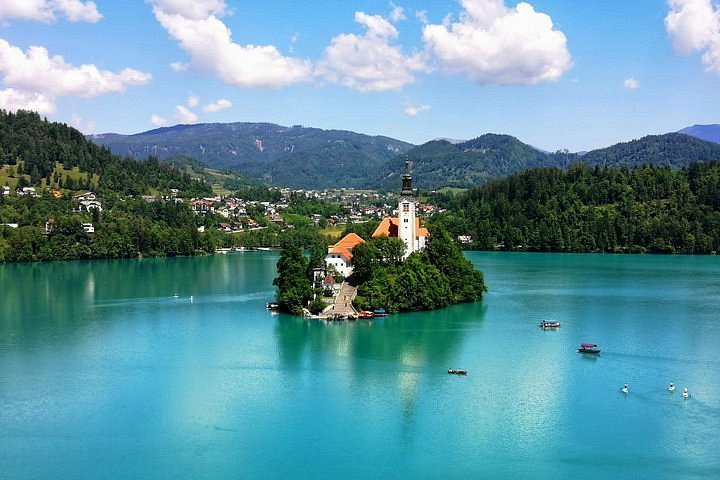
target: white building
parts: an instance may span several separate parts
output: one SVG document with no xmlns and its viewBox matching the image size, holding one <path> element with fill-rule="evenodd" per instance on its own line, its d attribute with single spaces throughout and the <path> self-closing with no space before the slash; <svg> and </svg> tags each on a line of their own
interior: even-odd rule
<svg viewBox="0 0 720 480">
<path fill-rule="evenodd" d="M 325 263 L 327 268 L 333 267 L 338 273 L 346 277 L 352 274 L 353 270 L 352 260 L 353 256 L 352 250 L 359 244 L 364 243 L 364 240 L 355 233 L 350 233 L 335 244 L 328 247 L 328 252 L 325 257 Z"/>
<path fill-rule="evenodd" d="M 418 203 L 415 197 L 412 185 L 412 177 L 410 173 L 410 162 L 406 159 L 405 166 L 405 172 L 402 177 L 402 189 L 400 195 L 398 207 L 398 218 L 393 217 L 385 218 L 377 228 L 373 234 L 374 238 L 384 235 L 393 238 L 399 238 L 404 242 L 406 247 L 404 257 L 405 259 L 412 253 L 421 250 L 425 248 L 428 235 L 428 230 L 420 225 L 419 219 L 417 218 L 416 213 Z"/>
</svg>

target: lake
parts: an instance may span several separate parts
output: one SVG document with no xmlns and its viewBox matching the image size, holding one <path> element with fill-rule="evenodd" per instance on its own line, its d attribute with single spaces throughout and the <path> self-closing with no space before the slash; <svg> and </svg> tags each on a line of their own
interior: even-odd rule
<svg viewBox="0 0 720 480">
<path fill-rule="evenodd" d="M 439 478 L 554 479 L 576 477 L 626 479 L 720 478 L 720 257 L 584 255 L 473 252 L 466 255 L 484 272 L 489 291 L 483 301 L 426 313 L 394 315 L 369 322 L 328 323 L 269 313 L 264 303 L 273 300 L 276 252 L 252 252 L 189 258 L 0 265 L 0 477 L 10 479 L 379 478 Z M 603 351 L 595 356 L 576 352 L 580 342 L 596 342 Z M 559 330 L 541 330 L 537 324 L 543 320 L 561 321 Z M 447 368 L 466 368 L 468 376 L 448 375 Z M 679 388 L 673 393 L 666 391 L 670 380 Z M 629 394 L 618 391 L 627 382 Z M 681 397 L 686 385 L 691 397 Z"/>
</svg>

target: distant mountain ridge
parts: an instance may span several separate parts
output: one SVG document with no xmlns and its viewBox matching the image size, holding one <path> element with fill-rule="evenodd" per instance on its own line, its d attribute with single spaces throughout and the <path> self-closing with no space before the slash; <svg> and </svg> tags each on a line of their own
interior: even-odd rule
<svg viewBox="0 0 720 480">
<path fill-rule="evenodd" d="M 418 146 L 387 137 L 364 135 L 348 131 L 319 129 L 299 126 L 285 127 L 268 123 L 187 124 L 161 128 L 133 135 L 104 134 L 89 136 L 91 140 L 106 146 L 114 153 L 142 159 L 152 154 L 162 159 L 184 156 L 196 159 L 212 167 L 238 171 L 271 184 L 296 188 L 368 188 L 394 190 L 398 188 L 406 157 L 413 162 L 413 184 L 422 189 L 437 189 L 445 187 L 468 188 L 524 170 L 545 167 L 567 168 L 573 162 L 581 162 L 591 166 L 629 168 L 645 165 L 665 166 L 678 169 L 693 163 L 720 160 L 720 145 L 681 133 L 652 135 L 588 152 L 574 153 L 566 151 L 544 152 L 509 135 L 488 133 L 467 141 L 434 140 Z"/>
<path fill-rule="evenodd" d="M 698 125 L 697 124 L 690 127 L 683 128 L 677 132 L 679 133 L 689 135 L 700 139 L 716 143 L 720 143 L 720 124 Z"/>
<path fill-rule="evenodd" d="M 212 123 L 166 127 L 132 135 L 104 134 L 88 136 L 90 140 L 105 145 L 114 153 L 142 159 L 150 155 L 163 159 L 181 156 L 193 158 L 215 168 L 223 168 L 242 172 L 270 183 L 301 188 L 323 188 L 341 185 L 347 187 L 365 187 L 368 173 L 378 169 L 392 158 L 409 150 L 414 145 L 384 136 L 371 136 L 343 130 L 325 130 L 300 126 L 287 127 L 268 123 Z"/>
</svg>

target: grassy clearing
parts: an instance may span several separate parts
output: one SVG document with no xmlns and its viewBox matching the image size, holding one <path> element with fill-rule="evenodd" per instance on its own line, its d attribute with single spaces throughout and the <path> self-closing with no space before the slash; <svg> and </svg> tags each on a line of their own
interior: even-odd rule
<svg viewBox="0 0 720 480">
<path fill-rule="evenodd" d="M 88 178 L 88 173 L 81 172 L 77 166 L 67 170 L 61 163 L 56 162 L 55 167 L 51 175 L 52 182 L 48 186 L 46 178 L 41 179 L 40 189 L 51 188 L 58 188 L 58 185 L 54 182 L 57 173 L 60 175 L 61 181 L 64 185 L 69 177 L 77 182 L 86 183 Z M 0 186 L 8 185 L 12 189 L 16 189 L 19 181 L 23 176 L 30 183 L 30 175 L 24 174 L 18 174 L 18 172 L 23 170 L 23 162 L 21 161 L 14 165 L 5 165 L 0 168 Z M 97 186 L 99 179 L 99 175 L 94 175 L 92 179 L 92 184 L 93 188 Z M 38 187 L 38 185 L 33 186 Z"/>
<path fill-rule="evenodd" d="M 345 224 L 339 224 L 332 226 L 328 226 L 320 231 L 321 234 L 327 236 L 334 238 L 339 238 L 346 226 Z"/>
</svg>

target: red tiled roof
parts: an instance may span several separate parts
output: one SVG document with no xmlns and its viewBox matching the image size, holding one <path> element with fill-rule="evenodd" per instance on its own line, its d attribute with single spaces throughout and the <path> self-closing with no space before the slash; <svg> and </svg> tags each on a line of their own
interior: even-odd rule
<svg viewBox="0 0 720 480">
<path fill-rule="evenodd" d="M 354 233 L 350 233 L 344 237 L 335 244 L 330 247 L 340 247 L 348 249 L 351 249 L 361 243 L 364 243 L 364 241 L 361 237 Z"/>
<path fill-rule="evenodd" d="M 344 256 L 348 261 L 352 259 L 353 255 L 351 251 L 353 248 L 359 244 L 364 243 L 364 241 L 361 237 L 354 233 L 350 233 L 344 237 L 335 244 L 328 247 L 328 254 L 338 254 Z"/>
<path fill-rule="evenodd" d="M 353 255 L 349 249 L 342 247 L 334 247 L 334 246 L 329 248 L 328 253 L 331 254 L 338 254 L 344 256 L 348 261 L 352 259 Z"/>
<path fill-rule="evenodd" d="M 398 238 L 398 224 L 399 222 L 398 218 L 385 217 L 375 231 L 372 236 L 374 238 L 379 237 L 384 235 L 393 238 Z"/>
<path fill-rule="evenodd" d="M 379 226 L 376 229 L 372 236 L 374 238 L 385 235 L 391 238 L 397 238 L 399 235 L 398 231 L 399 219 L 397 218 L 388 217 L 383 219 Z M 421 237 L 426 237 L 430 234 L 427 229 L 420 226 L 420 221 L 417 217 L 415 220 L 416 224 L 416 236 Z"/>
</svg>

